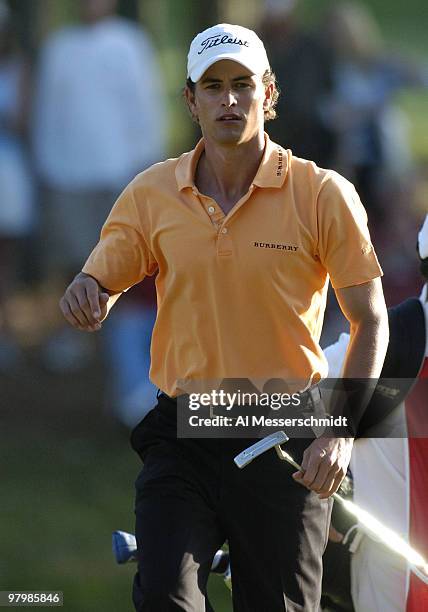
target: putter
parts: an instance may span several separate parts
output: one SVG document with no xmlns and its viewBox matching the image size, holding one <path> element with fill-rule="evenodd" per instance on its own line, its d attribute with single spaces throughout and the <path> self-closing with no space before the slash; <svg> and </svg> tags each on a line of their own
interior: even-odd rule
<svg viewBox="0 0 428 612">
<path fill-rule="evenodd" d="M 392 551 L 400 555 L 409 563 L 410 569 L 418 578 L 428 585 L 428 565 L 424 558 L 402 538 L 392 530 L 384 526 L 382 522 L 366 511 L 337 493 L 333 493 L 332 497 L 342 505 L 346 511 L 355 516 L 359 522 L 359 527 L 370 537 L 376 541 L 380 541 Z M 235 464 L 241 469 L 263 453 L 274 448 L 279 458 L 286 461 L 297 469 L 303 471 L 300 465 L 286 452 L 280 447 L 282 443 L 287 442 L 289 438 L 284 431 L 280 430 L 260 440 L 237 455 L 234 459 Z"/>
<path fill-rule="evenodd" d="M 289 438 L 284 431 L 280 430 L 260 440 L 237 455 L 234 459 L 235 464 L 241 469 L 246 466 L 263 453 L 272 448 L 279 449 L 282 454 L 283 452 L 279 445 L 286 442 L 290 439 Z"/>
</svg>

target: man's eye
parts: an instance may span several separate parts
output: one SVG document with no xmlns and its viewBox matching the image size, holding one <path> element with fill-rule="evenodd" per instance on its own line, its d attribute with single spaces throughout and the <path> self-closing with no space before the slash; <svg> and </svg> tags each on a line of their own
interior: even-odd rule
<svg viewBox="0 0 428 612">
<path fill-rule="evenodd" d="M 217 89 L 221 86 L 220 85 L 219 83 L 212 83 L 214 84 L 210 84 L 205 88 L 210 89 Z"/>
<path fill-rule="evenodd" d="M 249 83 L 245 82 L 238 82 L 237 84 L 236 82 L 236 87 L 240 89 L 242 88 L 246 88 L 249 87 Z"/>
</svg>

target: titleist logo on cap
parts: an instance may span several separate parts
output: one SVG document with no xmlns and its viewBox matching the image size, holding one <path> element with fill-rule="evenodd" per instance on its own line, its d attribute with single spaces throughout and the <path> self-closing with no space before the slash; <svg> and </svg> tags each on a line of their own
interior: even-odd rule
<svg viewBox="0 0 428 612">
<path fill-rule="evenodd" d="M 240 64 L 256 75 L 263 75 L 265 71 L 270 69 L 269 63 L 263 43 L 255 32 L 241 26 L 229 24 L 217 24 L 196 35 L 191 44 L 188 55 L 187 76 L 195 83 L 200 79 L 206 70 L 216 62 L 222 60 L 231 60 Z"/>
<path fill-rule="evenodd" d="M 209 37 L 201 42 L 201 50 L 197 52 L 199 56 L 206 50 L 213 47 L 223 44 L 229 44 L 243 46 L 248 47 L 250 42 L 236 38 L 232 38 L 227 35 L 221 35 L 219 34 L 214 36 Z"/>
</svg>

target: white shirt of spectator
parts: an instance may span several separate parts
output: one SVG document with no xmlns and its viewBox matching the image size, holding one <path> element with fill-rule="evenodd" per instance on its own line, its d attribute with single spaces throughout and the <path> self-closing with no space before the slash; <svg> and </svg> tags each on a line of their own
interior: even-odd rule
<svg viewBox="0 0 428 612">
<path fill-rule="evenodd" d="M 164 156 L 166 123 L 160 74 L 152 47 L 143 31 L 132 23 L 117 17 L 109 17 L 95 24 L 68 27 L 52 35 L 42 49 L 34 115 L 34 143 L 36 163 L 42 179 L 53 187 L 72 190 L 121 188 L 136 174 Z"/>
<path fill-rule="evenodd" d="M 418 235 L 418 248 L 419 254 L 422 259 L 428 258 L 428 214 L 425 219 L 424 223 Z"/>
</svg>

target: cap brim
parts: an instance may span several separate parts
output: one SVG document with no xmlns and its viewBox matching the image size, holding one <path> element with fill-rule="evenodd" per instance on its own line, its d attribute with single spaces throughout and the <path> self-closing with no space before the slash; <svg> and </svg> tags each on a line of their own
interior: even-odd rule
<svg viewBox="0 0 428 612">
<path fill-rule="evenodd" d="M 210 67 L 215 63 L 222 60 L 230 60 L 240 64 L 249 70 L 254 74 L 261 73 L 261 71 L 254 71 L 254 67 L 250 67 L 244 62 L 239 60 L 236 54 L 230 53 L 224 53 L 208 59 L 196 69 L 196 68 L 191 72 L 189 72 L 188 77 L 195 83 L 200 80 L 203 75 L 209 67 Z"/>
</svg>

